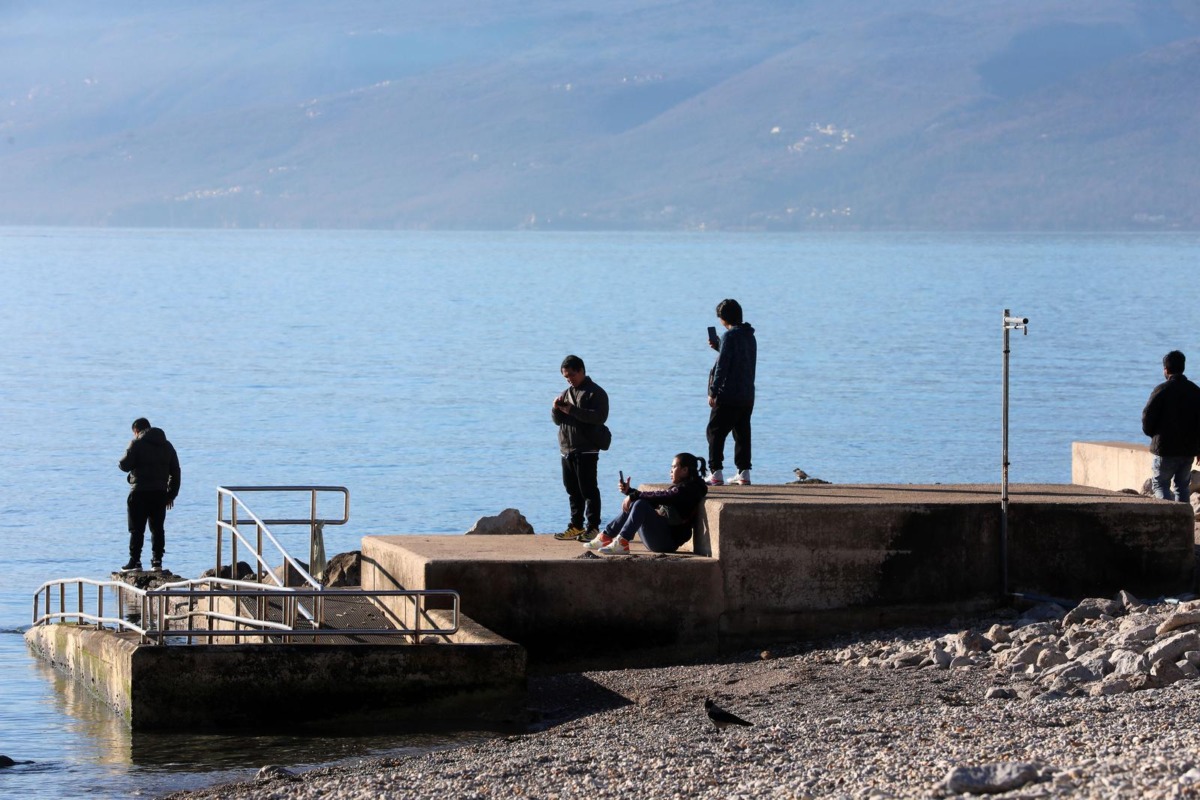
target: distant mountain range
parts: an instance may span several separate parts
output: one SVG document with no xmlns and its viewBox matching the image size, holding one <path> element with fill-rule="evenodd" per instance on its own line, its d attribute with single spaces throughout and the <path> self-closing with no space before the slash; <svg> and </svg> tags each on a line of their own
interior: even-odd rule
<svg viewBox="0 0 1200 800">
<path fill-rule="evenodd" d="M 0 14 L 0 224 L 479 229 L 986 230 L 1200 230 L 1200 6 L 1192 0 L 859 0 L 846 3 L 764 0 L 742 2 L 642 0 L 462 0 L 451 2 L 209 0 L 199 3 L 9 0 Z"/>
</svg>

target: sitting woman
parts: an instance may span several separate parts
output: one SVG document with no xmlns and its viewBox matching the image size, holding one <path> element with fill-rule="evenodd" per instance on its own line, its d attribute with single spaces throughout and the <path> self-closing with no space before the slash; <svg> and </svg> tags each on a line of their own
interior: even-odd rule
<svg viewBox="0 0 1200 800">
<path fill-rule="evenodd" d="M 679 453 L 673 460 L 670 471 L 671 485 L 668 489 L 641 492 L 630 488 L 631 478 L 619 483 L 619 489 L 626 497 L 622 505 L 622 512 L 606 526 L 603 532 L 585 544 L 585 548 L 605 554 L 629 554 L 629 543 L 639 530 L 647 550 L 660 553 L 674 552 L 691 538 L 693 525 L 708 489 L 704 479 L 706 472 L 705 460 L 689 453 Z"/>
</svg>

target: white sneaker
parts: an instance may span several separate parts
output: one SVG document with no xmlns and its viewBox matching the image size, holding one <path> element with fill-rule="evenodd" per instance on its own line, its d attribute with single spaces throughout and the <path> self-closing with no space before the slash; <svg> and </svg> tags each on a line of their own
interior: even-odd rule
<svg viewBox="0 0 1200 800">
<path fill-rule="evenodd" d="M 750 474 L 750 470 L 744 470 L 739 472 L 729 483 L 733 485 L 751 485 Z"/>
<path fill-rule="evenodd" d="M 706 480 L 706 483 L 711 486 L 721 486 L 725 484 L 721 470 L 714 470 Z"/>
<path fill-rule="evenodd" d="M 612 541 L 606 537 L 601 533 L 584 543 L 583 547 L 588 550 L 595 551 L 600 551 Z"/>
<path fill-rule="evenodd" d="M 617 537 L 608 544 L 599 548 L 598 552 L 607 555 L 630 555 L 629 542 L 621 537 Z"/>
</svg>

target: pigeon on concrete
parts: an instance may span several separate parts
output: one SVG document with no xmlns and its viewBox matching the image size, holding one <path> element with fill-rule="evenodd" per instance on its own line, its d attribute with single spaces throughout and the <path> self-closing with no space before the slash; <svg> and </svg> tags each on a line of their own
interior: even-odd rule
<svg viewBox="0 0 1200 800">
<path fill-rule="evenodd" d="M 706 699 L 704 704 L 706 712 L 709 718 L 718 729 L 723 731 L 727 727 L 731 725 L 752 726 L 753 723 L 746 721 L 727 711 L 719 707 L 710 699 Z"/>
</svg>

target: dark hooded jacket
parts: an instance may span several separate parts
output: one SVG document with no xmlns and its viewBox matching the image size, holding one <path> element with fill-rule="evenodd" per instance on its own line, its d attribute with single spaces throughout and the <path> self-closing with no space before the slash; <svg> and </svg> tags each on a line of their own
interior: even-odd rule
<svg viewBox="0 0 1200 800">
<path fill-rule="evenodd" d="M 757 347 L 754 328 L 747 322 L 730 328 L 721 337 L 718 357 L 710 372 L 708 393 L 719 405 L 750 406 L 754 404 Z"/>
<path fill-rule="evenodd" d="M 1142 424 L 1144 434 L 1151 437 L 1150 449 L 1153 454 L 1165 457 L 1200 457 L 1200 388 L 1181 374 L 1171 376 L 1153 390 L 1143 411 Z"/>
<path fill-rule="evenodd" d="M 152 427 L 131 441 L 125 454 L 119 462 L 120 469 L 128 474 L 127 479 L 133 491 L 167 491 L 168 500 L 173 502 L 179 493 L 181 481 L 181 471 L 176 451 L 161 429 Z"/>
</svg>

